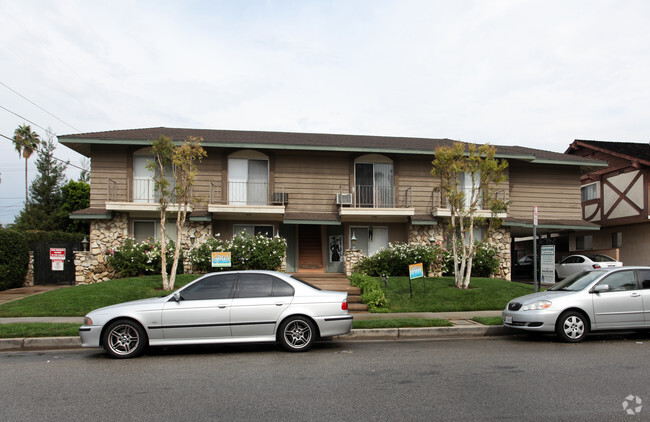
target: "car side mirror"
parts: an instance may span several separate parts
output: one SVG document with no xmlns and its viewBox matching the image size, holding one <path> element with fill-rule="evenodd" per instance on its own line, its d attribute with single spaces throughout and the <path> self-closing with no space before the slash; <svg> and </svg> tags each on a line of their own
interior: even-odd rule
<svg viewBox="0 0 650 422">
<path fill-rule="evenodd" d="M 594 287 L 592 291 L 593 293 L 597 293 L 606 292 L 610 290 L 610 289 L 609 285 L 605 284 L 601 284 L 603 285 L 598 285 Z"/>
<path fill-rule="evenodd" d="M 182 296 L 181 296 L 180 292 L 177 291 L 173 293 L 172 298 L 174 301 L 178 302 L 182 300 Z"/>
</svg>

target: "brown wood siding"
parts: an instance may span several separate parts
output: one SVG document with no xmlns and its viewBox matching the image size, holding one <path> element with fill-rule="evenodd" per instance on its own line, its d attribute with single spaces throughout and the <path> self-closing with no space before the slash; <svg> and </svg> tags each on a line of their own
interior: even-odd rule
<svg viewBox="0 0 650 422">
<path fill-rule="evenodd" d="M 431 214 L 432 210 L 432 195 L 434 188 L 440 186 L 440 181 L 439 177 L 434 177 L 431 173 L 433 156 L 429 157 L 407 157 L 403 159 L 400 168 L 399 182 L 400 184 L 400 196 L 407 188 L 411 188 L 412 205 L 415 209 L 415 215 Z"/>
<path fill-rule="evenodd" d="M 580 175 L 579 168 L 574 166 L 546 165 L 538 164 L 534 165 L 517 162 L 511 162 L 509 167 L 510 205 L 508 216 L 515 218 L 532 219 L 532 206 L 538 206 L 540 220 L 582 220 L 581 206 Z"/>
<path fill-rule="evenodd" d="M 91 151 L 92 155 L 91 166 L 91 184 L 90 207 L 103 208 L 108 197 L 108 179 L 122 180 L 126 180 L 129 169 L 132 168 L 132 154 L 127 152 L 126 149 L 118 149 L 114 147 L 101 145 L 93 145 Z M 131 164 L 128 163 L 131 159 Z"/>
<path fill-rule="evenodd" d="M 274 168 L 274 187 L 276 191 L 283 191 L 289 195 L 289 201 L 287 207 L 287 212 L 301 213 L 305 212 L 334 213 L 338 214 L 338 207 L 336 203 L 336 194 L 341 192 L 348 193 L 350 184 L 349 166 L 350 158 L 348 154 L 322 152 L 312 153 L 288 152 L 290 153 L 277 153 Z"/>
</svg>

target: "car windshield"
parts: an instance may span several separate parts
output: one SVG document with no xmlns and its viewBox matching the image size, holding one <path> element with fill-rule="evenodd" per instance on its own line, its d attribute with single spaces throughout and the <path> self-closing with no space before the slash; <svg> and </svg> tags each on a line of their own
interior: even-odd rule
<svg viewBox="0 0 650 422">
<path fill-rule="evenodd" d="M 602 275 L 602 272 L 598 271 L 586 271 L 574 274 L 568 277 L 562 281 L 547 289 L 549 291 L 579 291 L 585 288 L 592 282 Z"/>
<path fill-rule="evenodd" d="M 594 262 L 615 262 L 615 259 L 605 255 L 588 255 L 589 259 L 590 259 Z"/>
</svg>

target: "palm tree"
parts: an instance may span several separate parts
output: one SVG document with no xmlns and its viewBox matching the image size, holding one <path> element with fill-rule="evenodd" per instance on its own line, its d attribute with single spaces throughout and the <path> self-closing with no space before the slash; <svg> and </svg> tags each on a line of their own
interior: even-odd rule
<svg viewBox="0 0 650 422">
<path fill-rule="evenodd" d="M 32 132 L 31 127 L 24 124 L 16 129 L 14 133 L 13 141 L 15 148 L 19 155 L 25 158 L 25 180 L 26 202 L 28 202 L 28 160 L 35 150 L 37 150 L 40 143 L 40 137 L 36 132 Z"/>
</svg>

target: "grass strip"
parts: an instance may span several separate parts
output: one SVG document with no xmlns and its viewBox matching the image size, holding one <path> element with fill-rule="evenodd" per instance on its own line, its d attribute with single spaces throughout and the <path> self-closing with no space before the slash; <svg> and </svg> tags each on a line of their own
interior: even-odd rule
<svg viewBox="0 0 650 422">
<path fill-rule="evenodd" d="M 453 326 L 453 324 L 446 320 L 442 319 L 427 319 L 410 318 L 406 319 L 373 319 L 353 321 L 353 329 L 365 329 L 388 328 L 400 328 L 423 327 L 438 327 Z"/>
<path fill-rule="evenodd" d="M 484 325 L 493 326 L 503 325 L 503 320 L 501 316 L 486 317 L 482 317 L 478 316 L 477 317 L 473 317 L 472 320 L 480 323 Z"/>
<path fill-rule="evenodd" d="M 9 323 L 7 324 L 0 324 L 0 338 L 16 338 L 39 337 L 61 337 L 78 336 L 80 324 L 66 323 Z"/>
</svg>

